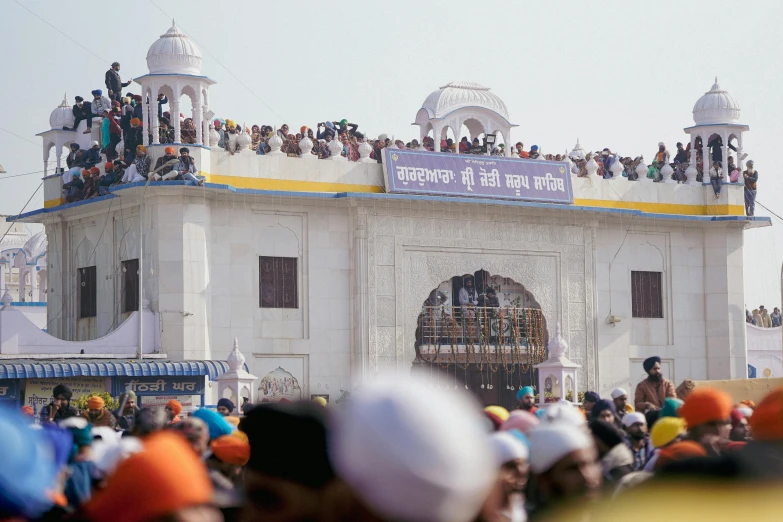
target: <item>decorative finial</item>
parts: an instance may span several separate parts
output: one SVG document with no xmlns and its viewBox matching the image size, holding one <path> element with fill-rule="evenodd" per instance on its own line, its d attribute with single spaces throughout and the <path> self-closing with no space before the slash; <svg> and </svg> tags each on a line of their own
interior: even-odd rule
<svg viewBox="0 0 783 522">
<path fill-rule="evenodd" d="M 175 20 L 172 16 L 172 26 L 173 26 L 177 25 L 175 23 Z"/>
<path fill-rule="evenodd" d="M 232 351 L 227 358 L 229 369 L 234 370 L 238 370 L 242 368 L 245 362 L 245 358 L 243 354 L 239 351 L 238 342 L 238 338 L 235 338 Z"/>
<path fill-rule="evenodd" d="M 1 299 L 0 298 L 0 303 L 2 304 L 4 309 L 5 308 L 10 307 L 10 305 L 12 301 L 12 299 L 7 289 L 6 290 Z"/>
</svg>

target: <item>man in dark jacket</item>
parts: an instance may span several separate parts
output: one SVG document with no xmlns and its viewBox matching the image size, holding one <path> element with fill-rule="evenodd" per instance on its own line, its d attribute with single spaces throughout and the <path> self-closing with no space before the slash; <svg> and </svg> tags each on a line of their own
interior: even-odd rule
<svg viewBox="0 0 783 522">
<path fill-rule="evenodd" d="M 120 395 L 119 398 L 120 407 L 112 412 L 117 420 L 120 428 L 126 431 L 132 432 L 138 420 L 139 416 L 141 410 L 136 405 L 136 395 L 134 391 L 129 391 Z"/>
<path fill-rule="evenodd" d="M 42 424 L 50 424 L 59 422 L 72 417 L 78 416 L 78 410 L 74 407 L 70 405 L 72 394 L 71 388 L 64 384 L 59 384 L 54 387 L 52 395 L 54 399 L 49 405 L 42 407 L 40 414 L 40 420 Z"/>
<path fill-rule="evenodd" d="M 63 191 L 63 196 L 68 203 L 80 200 L 83 198 L 84 183 L 77 173 L 73 173 L 71 182 L 64 183 L 62 187 Z M 82 172 L 89 172 L 88 169 Z"/>
<path fill-rule="evenodd" d="M 110 100 L 120 102 L 121 98 L 121 92 L 122 88 L 130 85 L 130 81 L 123 83 L 119 74 L 120 66 L 119 62 L 114 62 L 109 70 L 105 73 L 105 84 L 108 90 L 108 93 Z"/>
<path fill-rule="evenodd" d="M 69 145 L 70 151 L 66 159 L 66 164 L 69 169 L 75 167 L 81 163 L 81 154 L 79 154 L 80 145 L 77 143 L 72 143 Z"/>
<path fill-rule="evenodd" d="M 82 157 L 82 162 L 80 166 L 84 169 L 89 169 L 93 167 L 97 164 L 101 162 L 100 150 L 100 146 L 97 141 L 93 141 L 90 148 Z"/>
<path fill-rule="evenodd" d="M 71 130 L 76 131 L 81 121 L 86 120 L 87 122 L 87 128 L 84 132 L 84 134 L 89 134 L 92 123 L 92 105 L 90 101 L 85 102 L 81 96 L 76 96 L 75 99 L 76 103 L 72 108 L 72 112 L 74 116 L 74 124 Z"/>
</svg>

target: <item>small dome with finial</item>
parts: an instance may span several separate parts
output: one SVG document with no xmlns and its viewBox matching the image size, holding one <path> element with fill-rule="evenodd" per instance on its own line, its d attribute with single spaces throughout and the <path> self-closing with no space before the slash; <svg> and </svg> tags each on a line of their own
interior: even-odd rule
<svg viewBox="0 0 783 522">
<path fill-rule="evenodd" d="M 71 128 L 74 123 L 74 117 L 72 108 L 67 99 L 67 93 L 63 99 L 60 105 L 53 110 L 50 115 L 50 128 L 56 130 L 61 130 L 65 127 Z"/>
<path fill-rule="evenodd" d="M 226 360 L 230 370 L 238 370 L 242 369 L 246 359 L 243 354 L 239 351 L 238 344 L 238 338 L 235 338 L 233 348 L 231 352 L 228 356 Z"/>
<path fill-rule="evenodd" d="M 554 338 L 550 340 L 547 346 L 549 353 L 549 359 L 558 359 L 563 356 L 564 356 L 568 348 L 567 342 L 561 333 L 560 325 L 557 321 L 555 334 Z"/>
<path fill-rule="evenodd" d="M 741 112 L 739 104 L 728 91 L 723 90 L 719 87 L 717 76 L 715 82 L 710 90 L 700 97 L 694 106 L 693 111 L 693 119 L 696 124 L 721 124 L 734 123 L 739 120 Z"/>
<path fill-rule="evenodd" d="M 189 37 L 180 30 L 172 19 L 172 27 L 164 34 L 149 48 L 146 58 L 150 74 L 179 74 L 200 75 L 202 60 L 202 56 L 198 47 Z"/>
</svg>

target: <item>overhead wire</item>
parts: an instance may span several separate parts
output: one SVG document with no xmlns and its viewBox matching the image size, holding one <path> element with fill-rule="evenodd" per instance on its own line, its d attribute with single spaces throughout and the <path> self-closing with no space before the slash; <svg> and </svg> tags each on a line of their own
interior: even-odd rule
<svg viewBox="0 0 783 522">
<path fill-rule="evenodd" d="M 0 175 L 0 181 L 7 179 L 25 176 L 44 173 L 44 171 L 32 171 L 34 172 L 30 172 L 5 176 L 7 175 Z"/>
<path fill-rule="evenodd" d="M 18 0 L 13 0 L 16 4 L 49 26 L 63 36 L 80 47 L 87 52 L 105 63 L 108 61 L 89 49 L 85 46 L 67 34 L 45 19 L 24 5 Z"/>
<path fill-rule="evenodd" d="M 276 116 L 282 121 L 287 121 L 254 91 L 207 49 L 204 45 L 195 39 L 191 33 L 187 36 L 198 45 L 200 49 L 207 53 L 210 57 L 247 90 L 251 94 Z M 148 0 L 168 19 L 172 20 L 174 19 L 153 0 Z"/>
<path fill-rule="evenodd" d="M 16 133 L 7 129 L 0 127 L 0 131 L 2 131 L 14 136 L 27 142 L 37 147 L 40 147 L 40 144 L 35 142 Z"/>
<path fill-rule="evenodd" d="M 43 180 L 30 197 L 22 208 L 17 215 L 21 215 L 23 213 L 27 206 L 43 185 Z M 0 244 L 2 241 L 6 236 L 13 226 L 13 222 L 9 226 L 5 233 L 0 238 Z"/>
</svg>

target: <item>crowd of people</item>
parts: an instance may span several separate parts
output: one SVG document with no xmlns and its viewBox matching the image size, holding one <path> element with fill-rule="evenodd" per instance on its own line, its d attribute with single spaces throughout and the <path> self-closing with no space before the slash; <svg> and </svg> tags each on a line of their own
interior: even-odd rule
<svg viewBox="0 0 783 522">
<path fill-rule="evenodd" d="M 580 407 L 564 400 L 537 408 L 531 386 L 518 392 L 518 408 L 510 412 L 499 406 L 480 407 L 467 393 L 436 387 L 411 377 L 380 378 L 360 389 L 340 405 L 328 405 L 322 396 L 310 401 L 245 404 L 239 417 L 232 402 L 222 398 L 216 411 L 200 408 L 186 415 L 177 400 L 160 407 L 138 408 L 132 391 L 120 396 L 118 409 L 109 412 L 100 396 L 89 397 L 85 411 L 76 411 L 67 385 L 56 386 L 53 399 L 36 420 L 29 406 L 19 412 L 0 408 L 0 520 L 159 521 L 219 520 L 445 522 L 551 520 L 627 520 L 627 511 L 612 512 L 632 499 L 639 510 L 656 509 L 664 499 L 697 504 L 703 516 L 687 520 L 709 520 L 711 492 L 724 480 L 738 493 L 746 482 L 758 493 L 758 479 L 775 485 L 783 473 L 783 388 L 775 389 L 757 405 L 750 401 L 737 402 L 718 389 L 698 387 L 680 391 L 662 376 L 659 357 L 651 357 L 643 363 L 649 377 L 638 385 L 632 405 L 625 390 L 616 388 L 608 399 L 587 391 Z"/>
<path fill-rule="evenodd" d="M 783 317 L 779 308 L 774 306 L 773 312 L 769 313 L 768 309 L 764 305 L 760 305 L 758 308 L 753 310 L 752 312 L 746 309 L 746 322 L 756 326 L 765 328 L 780 327 L 782 324 Z"/>
<path fill-rule="evenodd" d="M 111 182 L 102 178 L 100 171 L 85 173 L 102 162 L 101 154 L 113 167 L 119 164 L 122 171 L 134 169 L 129 175 L 121 174 L 119 183 L 132 179 L 147 180 L 149 175 L 148 159 L 145 166 L 142 125 L 144 105 L 152 105 L 140 95 L 121 91 L 131 83 L 121 81 L 119 62 L 114 62 L 104 77 L 108 98 L 100 88 L 92 91 L 93 101 L 86 101 L 77 95 L 73 109 L 75 131 L 81 121 L 87 121 L 86 133 L 90 133 L 94 120 L 101 122 L 100 142 L 94 142 L 89 150 L 72 149 L 69 155 L 67 201 L 73 201 L 100 195 L 100 189 L 92 190 L 93 185 L 111 186 Z M 373 139 L 358 131 L 358 125 L 347 120 L 318 122 L 315 127 L 301 126 L 298 132 L 293 132 L 286 123 L 276 129 L 270 125 L 253 125 L 245 129 L 234 120 L 217 118 L 210 123 L 210 134 L 216 133 L 216 142 L 204 135 L 203 141 L 219 147 L 233 155 L 248 149 L 250 153 L 262 155 L 277 151 L 297 158 L 305 154 L 328 160 L 336 153 L 350 161 L 358 161 L 362 156 L 360 149 L 363 142 L 368 145 L 366 157 L 381 163 L 384 148 L 392 148 L 434 152 L 436 143 L 432 137 L 426 135 L 421 141 L 393 139 L 382 133 Z M 537 144 L 527 150 L 522 142 L 517 142 L 510 150 L 511 157 L 549 161 L 572 161 L 571 172 L 580 177 L 595 175 L 605 179 L 621 176 L 632 182 L 644 176 L 655 182 L 664 181 L 664 174 L 681 184 L 688 180 L 691 157 L 691 144 L 676 143 L 676 152 L 673 157 L 663 142 L 659 143 L 650 166 L 646 165 L 642 156 L 624 157 L 607 148 L 587 154 L 577 148 L 569 154 L 543 154 Z M 746 215 L 754 216 L 758 174 L 751 159 L 743 172 L 737 167 L 733 156 L 729 156 L 724 166 L 722 137 L 715 137 L 706 144 L 708 162 L 705 170 L 705 148 L 700 138 L 695 141 L 696 181 L 711 183 L 717 200 L 724 183 L 744 184 Z M 193 119 L 163 111 L 168 99 L 160 93 L 154 102 L 158 116 L 158 130 L 147 127 L 146 131 L 152 143 L 152 132 L 157 132 L 160 144 L 172 144 L 176 139 L 171 117 L 179 117 L 180 144 L 197 144 L 197 132 Z M 439 152 L 453 153 L 504 156 L 506 144 L 488 143 L 486 136 L 481 139 L 464 137 L 457 143 L 450 138 L 440 140 Z M 177 167 L 167 171 L 177 173 L 161 179 L 183 179 L 195 184 L 200 183 L 186 162 L 184 172 Z M 730 142 L 727 150 L 739 150 Z M 82 168 L 76 172 L 72 164 Z M 269 142 L 274 138 L 280 138 L 274 143 Z"/>
</svg>

